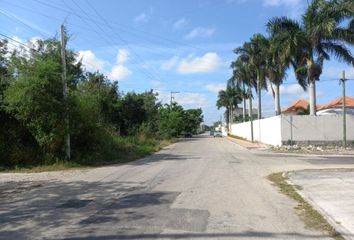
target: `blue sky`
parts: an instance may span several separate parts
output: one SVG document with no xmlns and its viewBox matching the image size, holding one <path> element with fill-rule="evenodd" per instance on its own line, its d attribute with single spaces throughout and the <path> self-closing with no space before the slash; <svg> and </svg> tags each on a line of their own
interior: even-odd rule
<svg viewBox="0 0 354 240">
<path fill-rule="evenodd" d="M 230 62 L 237 57 L 231 50 L 241 45 L 256 33 L 265 33 L 265 25 L 269 18 L 276 16 L 288 16 L 299 19 L 308 2 L 304 0 L 162 0 L 132 0 L 128 1 L 106 0 L 0 0 L 0 32 L 19 41 L 25 42 L 32 39 L 58 36 L 60 25 L 64 20 L 71 36 L 69 47 L 79 52 L 87 69 L 94 70 L 98 69 L 114 80 L 118 80 L 121 91 L 142 91 L 152 89 L 159 92 L 161 101 L 169 101 L 169 91 L 176 91 L 175 100 L 186 108 L 202 107 L 205 122 L 209 124 L 219 119 L 224 109 L 217 110 L 215 104 L 218 91 L 225 87 L 225 83 L 231 76 Z M 348 78 L 354 79 L 354 68 L 333 60 L 325 63 L 323 74 L 317 88 L 318 104 L 324 104 L 341 95 L 341 86 L 337 83 L 342 70 L 346 70 Z M 287 79 L 281 89 L 281 106 L 285 107 L 300 98 L 308 99 L 308 94 L 295 84 L 295 78 L 290 70 Z M 274 114 L 273 96 L 265 90 L 262 95 L 264 115 L 269 116 Z M 354 96 L 354 81 L 347 81 L 347 94 Z"/>
</svg>

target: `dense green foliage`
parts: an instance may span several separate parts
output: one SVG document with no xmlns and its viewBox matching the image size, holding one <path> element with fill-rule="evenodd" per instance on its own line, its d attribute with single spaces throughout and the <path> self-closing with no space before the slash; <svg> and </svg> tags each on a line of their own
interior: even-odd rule
<svg viewBox="0 0 354 240">
<path fill-rule="evenodd" d="M 186 132 L 196 133 L 203 118 L 201 109 L 192 109 L 186 110 L 181 106 L 175 103 L 171 106 L 161 104 L 158 99 L 158 95 L 152 91 L 141 93 L 130 92 L 126 93 L 119 92 L 118 82 L 112 82 L 99 72 L 89 72 L 85 71 L 73 50 L 66 50 L 67 71 L 67 82 L 69 94 L 65 103 L 63 92 L 62 67 L 60 51 L 60 43 L 56 38 L 44 40 L 39 40 L 29 49 L 25 48 L 8 51 L 6 40 L 0 41 L 0 118 L 1 122 L 0 131 L 0 167 L 31 166 L 41 164 L 49 164 L 64 160 L 64 137 L 69 132 L 71 139 L 72 157 L 70 161 L 81 164 L 96 164 L 104 162 L 122 161 L 148 154 L 157 149 L 162 139 L 176 137 Z M 69 127 L 65 124 L 68 117 Z"/>
</svg>

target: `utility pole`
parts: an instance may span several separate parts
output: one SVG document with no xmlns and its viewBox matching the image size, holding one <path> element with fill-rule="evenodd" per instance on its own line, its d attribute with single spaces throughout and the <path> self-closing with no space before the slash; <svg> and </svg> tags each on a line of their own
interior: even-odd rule
<svg viewBox="0 0 354 240">
<path fill-rule="evenodd" d="M 67 78 L 66 55 L 66 49 L 65 51 L 66 43 L 66 38 L 64 25 L 61 25 L 61 48 L 62 68 L 63 73 L 62 71 L 63 91 L 63 99 L 65 107 L 65 123 L 66 127 L 65 142 L 65 147 L 66 159 L 70 161 L 71 156 L 70 137 L 69 129 L 68 102 L 68 97 Z"/>
<path fill-rule="evenodd" d="M 343 71 L 342 74 L 342 78 L 340 79 L 342 83 L 342 105 L 343 123 L 343 148 L 346 148 L 346 95 L 345 82 L 346 80 L 345 75 L 345 71 Z"/>
<path fill-rule="evenodd" d="M 175 92 L 171 91 L 170 94 L 170 111 L 172 111 L 172 105 L 174 98 L 174 94 L 176 94 L 180 92 Z"/>
</svg>

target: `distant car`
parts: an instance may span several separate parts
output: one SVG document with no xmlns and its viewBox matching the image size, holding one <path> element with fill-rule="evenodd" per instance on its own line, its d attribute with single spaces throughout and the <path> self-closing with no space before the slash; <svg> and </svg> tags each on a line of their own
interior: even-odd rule
<svg viewBox="0 0 354 240">
<path fill-rule="evenodd" d="M 184 134 L 184 137 L 187 138 L 192 138 L 193 134 L 192 136 L 192 133 L 188 132 Z"/>
<path fill-rule="evenodd" d="M 214 137 L 222 137 L 222 132 L 220 131 L 215 131 L 214 133 Z"/>
</svg>

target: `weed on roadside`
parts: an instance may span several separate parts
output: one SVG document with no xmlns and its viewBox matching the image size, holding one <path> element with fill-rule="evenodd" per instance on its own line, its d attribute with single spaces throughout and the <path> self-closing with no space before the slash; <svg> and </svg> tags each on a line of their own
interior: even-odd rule
<svg viewBox="0 0 354 240">
<path fill-rule="evenodd" d="M 275 173 L 268 176 L 267 179 L 274 183 L 279 189 L 281 193 L 286 195 L 297 202 L 297 206 L 295 208 L 298 214 L 305 223 L 307 227 L 322 231 L 328 233 L 330 237 L 331 237 L 337 240 L 342 240 L 344 239 L 341 234 L 334 229 L 320 213 L 316 210 L 307 202 L 303 198 L 296 190 L 301 190 L 302 186 L 292 185 L 287 182 L 288 178 L 281 173 Z"/>
</svg>

